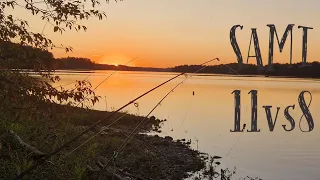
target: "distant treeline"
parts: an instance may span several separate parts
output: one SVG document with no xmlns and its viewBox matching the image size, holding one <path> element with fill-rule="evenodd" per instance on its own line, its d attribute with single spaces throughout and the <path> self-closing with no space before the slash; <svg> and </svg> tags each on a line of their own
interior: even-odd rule
<svg viewBox="0 0 320 180">
<path fill-rule="evenodd" d="M 52 53 L 31 47 L 23 46 L 16 44 L 4 42 L 0 42 L 0 67 L 6 67 L 26 69 L 36 68 L 40 68 L 45 67 L 50 69 L 63 70 L 110 70 L 133 71 L 144 71 L 167 72 L 185 72 L 190 73 L 195 72 L 204 66 L 194 65 L 183 65 L 170 68 L 137 67 L 133 67 L 121 65 L 117 66 L 104 64 L 99 64 L 94 62 L 87 58 L 76 57 L 56 58 L 53 57 Z M 300 63 L 294 64 L 273 64 L 274 71 L 258 71 L 257 65 L 249 64 L 243 64 L 243 68 L 239 71 L 238 67 L 239 67 L 237 63 L 233 63 L 224 65 L 220 65 L 208 66 L 199 73 L 224 74 L 255 75 L 278 76 L 303 77 L 306 78 L 320 78 L 320 62 L 313 62 L 307 64 L 311 66 L 300 68 L 301 64 Z M 267 69 L 266 65 L 264 69 Z"/>
<path fill-rule="evenodd" d="M 240 70 L 237 68 L 239 67 L 237 63 L 234 63 L 223 65 L 206 66 L 200 73 L 223 74 L 255 75 L 280 76 L 301 77 L 316 78 L 320 78 L 320 62 L 313 62 L 307 64 L 311 66 L 301 68 L 301 63 L 293 64 L 273 64 L 274 71 L 258 71 L 257 65 L 249 64 L 244 64 L 242 69 Z M 69 69 L 98 70 L 111 70 L 134 71 L 144 71 L 167 72 L 184 72 L 191 73 L 196 71 L 203 67 L 198 65 L 186 65 L 176 66 L 172 68 L 162 68 L 140 67 L 134 67 L 119 65 L 119 66 L 100 64 L 95 63 L 89 59 L 85 58 L 68 57 L 66 58 L 61 58 L 57 59 L 56 65 L 56 69 Z M 264 67 L 267 69 L 267 66 Z"/>
<path fill-rule="evenodd" d="M 96 63 L 87 58 L 75 57 L 67 57 L 65 58 L 60 58 L 56 59 L 55 66 L 56 69 L 65 70 L 71 69 L 73 70 L 77 69 L 78 70 L 113 70 L 132 71 L 165 71 L 166 69 L 146 67 L 133 67 L 121 65 L 115 66 L 116 65 L 100 64 Z"/>
<path fill-rule="evenodd" d="M 277 76 L 284 76 L 297 77 L 320 78 L 320 63 L 318 62 L 311 62 L 313 63 L 308 63 L 306 67 L 301 67 L 301 63 L 291 64 L 281 64 L 277 63 L 273 65 L 274 70 L 272 71 L 267 71 L 267 66 L 263 66 L 265 70 L 261 71 L 258 71 L 258 67 L 256 65 L 250 64 L 243 64 L 243 68 L 240 70 L 237 68 L 239 67 L 237 63 L 228 64 L 222 65 L 208 66 L 200 72 L 202 73 L 225 74 L 229 74 L 250 75 L 254 75 Z M 192 65 L 185 65 L 181 66 L 177 66 L 173 68 L 172 67 L 172 71 L 177 72 L 194 72 L 198 70 L 202 66 Z"/>
</svg>

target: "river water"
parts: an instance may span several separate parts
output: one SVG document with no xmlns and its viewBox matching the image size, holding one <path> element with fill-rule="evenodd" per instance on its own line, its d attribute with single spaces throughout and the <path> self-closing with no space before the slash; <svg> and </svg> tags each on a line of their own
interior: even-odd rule
<svg viewBox="0 0 320 180">
<path fill-rule="evenodd" d="M 163 126 L 160 135 L 165 136 L 171 136 L 175 139 L 191 139 L 193 148 L 214 155 L 222 156 L 222 166 L 230 168 L 236 167 L 237 177 L 256 176 L 268 180 L 313 180 L 320 179 L 320 101 L 320 81 L 308 79 L 275 78 L 263 77 L 239 77 L 214 75 L 210 76 L 206 75 L 200 76 L 196 75 L 187 80 L 171 93 L 152 114 L 160 119 L 167 119 Z M 96 89 L 96 93 L 101 96 L 100 102 L 94 106 L 94 109 L 103 110 L 114 110 L 159 84 L 173 77 L 176 73 L 144 72 L 126 72 L 120 71 L 115 73 Z M 234 126 L 234 90 L 241 90 L 241 124 L 246 123 L 247 128 L 251 128 L 251 95 L 249 91 L 258 90 L 258 111 L 257 115 L 259 132 L 229 132 Z M 175 86 L 186 77 L 181 76 L 137 101 L 138 107 L 131 105 L 124 110 L 132 114 L 145 115 Z M 77 72 L 60 71 L 56 73 L 63 79 L 58 83 L 62 85 L 88 78 L 94 88 L 113 72 L 111 71 Z M 310 132 L 300 132 L 299 123 L 301 118 L 301 130 L 308 130 L 307 120 L 303 116 L 298 101 L 298 96 L 303 91 L 309 91 L 312 95 L 312 101 L 309 108 L 314 121 L 314 129 Z M 276 106 L 280 108 L 274 131 L 270 132 L 263 106 L 272 106 L 272 116 L 274 120 L 276 113 Z M 286 132 L 281 125 L 291 125 L 284 115 L 285 107 L 295 105 L 294 110 L 290 109 L 290 114 L 294 118 L 296 126 L 292 132 Z M 307 105 L 310 101 L 310 94 L 304 94 Z M 75 84 L 69 84 L 64 88 L 72 88 Z"/>
</svg>

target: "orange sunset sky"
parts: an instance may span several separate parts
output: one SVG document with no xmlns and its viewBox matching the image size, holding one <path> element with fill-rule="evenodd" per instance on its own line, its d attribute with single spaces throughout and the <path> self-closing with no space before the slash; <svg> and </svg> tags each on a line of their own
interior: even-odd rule
<svg viewBox="0 0 320 180">
<path fill-rule="evenodd" d="M 220 58 L 222 63 L 231 63 L 237 60 L 230 43 L 229 36 L 230 30 L 233 25 L 239 24 L 244 26 L 243 30 L 237 29 L 237 38 L 245 61 L 246 60 L 251 32 L 250 28 L 257 28 L 264 64 L 267 64 L 268 52 L 269 29 L 266 24 L 275 24 L 280 39 L 288 24 L 295 24 L 293 31 L 293 62 L 300 62 L 302 58 L 302 30 L 298 28 L 298 24 L 315 28 L 309 31 L 308 38 L 308 62 L 320 60 L 320 52 L 318 48 L 320 44 L 320 22 L 316 20 L 320 15 L 320 0 L 314 0 L 233 0 L 125 0 L 117 3 L 111 0 L 107 5 L 103 0 L 101 8 L 109 17 L 101 21 L 94 19 L 80 23 L 88 27 L 87 32 L 74 32 L 54 33 L 52 25 L 47 25 L 44 30 L 44 34 L 56 43 L 71 46 L 75 49 L 72 53 L 66 53 L 62 50 L 57 49 L 53 50 L 55 57 L 75 56 L 89 58 L 98 63 L 115 64 L 123 64 L 135 57 L 139 57 L 129 65 L 136 66 L 170 67 L 183 64 L 197 64 L 216 57 Z M 33 31 L 42 32 L 45 22 L 20 9 L 15 16 L 27 18 Z M 274 50 L 274 62 L 289 63 L 289 51 L 290 39 L 289 37 L 281 54 L 276 43 Z M 251 57 L 250 62 L 256 63 Z"/>
</svg>

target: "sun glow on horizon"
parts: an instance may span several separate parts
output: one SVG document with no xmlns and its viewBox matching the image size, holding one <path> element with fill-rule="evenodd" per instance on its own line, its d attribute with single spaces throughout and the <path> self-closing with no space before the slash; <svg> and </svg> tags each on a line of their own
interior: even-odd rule
<svg viewBox="0 0 320 180">
<path fill-rule="evenodd" d="M 133 66 L 133 65 L 130 61 L 131 58 L 121 54 L 114 54 L 112 55 L 106 55 L 101 58 L 97 62 L 101 64 L 107 64 L 117 66 L 122 65 Z M 128 63 L 129 62 L 131 63 Z"/>
</svg>

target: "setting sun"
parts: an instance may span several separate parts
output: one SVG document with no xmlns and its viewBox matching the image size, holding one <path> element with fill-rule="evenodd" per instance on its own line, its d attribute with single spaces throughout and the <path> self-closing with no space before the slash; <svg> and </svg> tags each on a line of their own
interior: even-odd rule
<svg viewBox="0 0 320 180">
<path fill-rule="evenodd" d="M 127 66 L 132 66 L 132 64 L 126 64 L 130 61 L 131 58 L 124 55 L 118 54 L 114 54 L 112 55 L 106 55 L 101 58 L 98 62 L 102 64 L 110 64 L 116 66 L 118 66 L 120 64 L 125 64 L 129 65 Z"/>
</svg>

